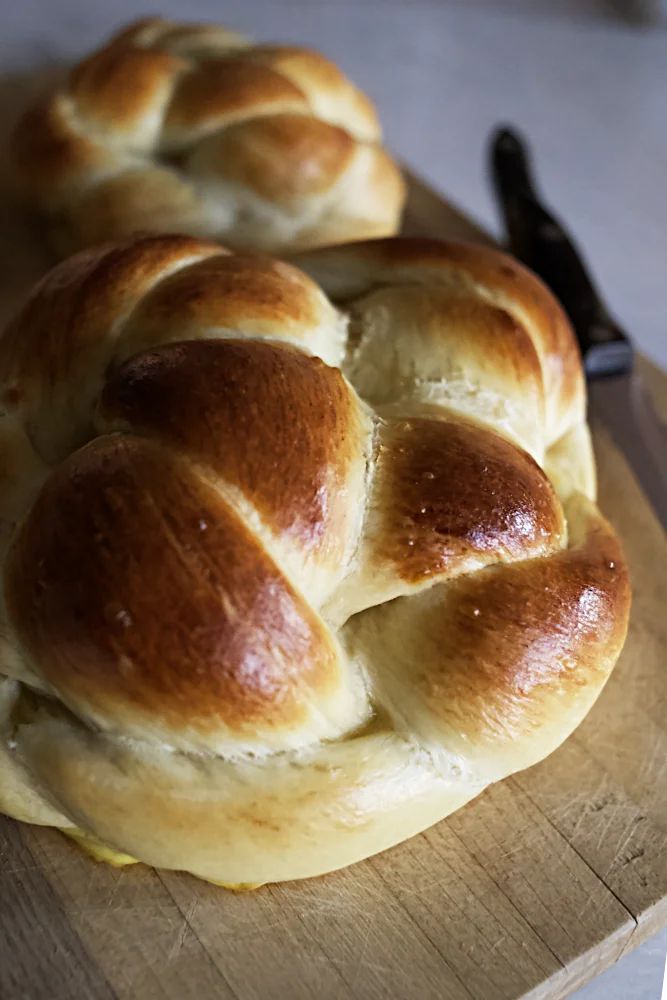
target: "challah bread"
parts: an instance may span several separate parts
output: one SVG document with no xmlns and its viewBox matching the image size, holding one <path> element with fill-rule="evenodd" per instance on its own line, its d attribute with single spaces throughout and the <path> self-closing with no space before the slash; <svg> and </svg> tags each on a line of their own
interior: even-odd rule
<svg viewBox="0 0 667 1000">
<path fill-rule="evenodd" d="M 0 808 L 20 819 L 62 828 L 97 856 L 121 863 L 137 859 L 232 886 L 293 879 L 327 872 L 387 848 L 448 815 L 493 782 L 546 756 L 579 724 L 603 687 L 624 641 L 629 605 L 628 577 L 618 541 L 594 503 L 594 475 L 580 362 L 567 319 L 541 283 L 511 259 L 490 250 L 419 240 L 388 240 L 315 251 L 290 264 L 242 254 L 187 237 L 153 235 L 80 253 L 46 275 L 0 342 L 3 567 Z"/>
<path fill-rule="evenodd" d="M 178 231 L 222 239 L 237 248 L 269 250 L 311 246 L 392 234 L 398 228 L 405 188 L 399 170 L 380 144 L 380 127 L 372 103 L 333 64 L 314 51 L 286 46 L 256 46 L 224 28 L 148 19 L 129 27 L 73 69 L 64 84 L 21 118 L 11 145 L 16 172 L 29 200 L 46 214 L 55 248 L 63 253 L 106 239 L 122 237 L 136 231 Z"/>
</svg>

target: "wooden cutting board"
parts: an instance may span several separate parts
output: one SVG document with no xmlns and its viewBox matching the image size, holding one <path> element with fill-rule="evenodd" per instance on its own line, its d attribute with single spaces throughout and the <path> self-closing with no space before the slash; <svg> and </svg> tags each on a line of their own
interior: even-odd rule
<svg viewBox="0 0 667 1000">
<path fill-rule="evenodd" d="M 59 833 L 0 819 L 0 941 L 0 995 L 4 1000 L 85 998 L 291 1000 L 380 997 L 461 1000 L 508 1000 L 564 997 L 667 921 L 667 541 L 628 468 L 601 428 L 595 428 L 602 506 L 624 540 L 634 582 L 634 608 L 626 649 L 600 701 L 574 736 L 547 761 L 488 790 L 469 806 L 424 834 L 373 859 L 323 878 L 236 895 L 176 872 L 155 871 L 140 865 L 118 870 L 90 860 Z M 485 239 L 469 221 L 416 181 L 412 185 L 406 230 L 451 238 Z M 7 266 L 4 285 L 6 305 L 37 266 L 40 249 L 26 245 L 22 221 L 7 217 L 0 238 Z M 667 403 L 667 378 L 648 366 L 644 369 L 663 405 Z"/>
</svg>

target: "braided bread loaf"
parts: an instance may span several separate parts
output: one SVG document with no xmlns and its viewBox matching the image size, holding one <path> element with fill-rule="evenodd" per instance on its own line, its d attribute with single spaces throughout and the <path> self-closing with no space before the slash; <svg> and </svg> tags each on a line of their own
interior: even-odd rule
<svg viewBox="0 0 667 1000">
<path fill-rule="evenodd" d="M 334 65 L 315 52 L 296 48 L 251 45 L 241 37 L 220 27 L 176 24 L 154 18 L 131 26 L 71 71 L 65 85 L 24 115 L 12 140 L 17 174 L 30 197 L 49 217 L 54 245 L 63 252 L 139 230 L 187 232 L 197 236 L 222 238 L 238 248 L 274 249 L 307 246 L 392 234 L 397 228 L 404 197 L 404 185 L 397 167 L 379 144 L 380 130 L 373 105 Z"/>
<path fill-rule="evenodd" d="M 629 582 L 617 539 L 597 509 L 581 369 L 568 321 L 543 285 L 511 259 L 487 249 L 416 240 L 379 241 L 311 252 L 295 266 L 178 236 L 151 236 L 78 254 L 45 277 L 0 343 L 4 603 L 0 808 L 18 818 L 59 827 L 120 863 L 134 858 L 230 885 L 307 877 L 354 862 L 422 830 L 478 794 L 485 786 L 546 756 L 578 725 L 598 695 L 623 644 L 629 607 Z"/>
</svg>

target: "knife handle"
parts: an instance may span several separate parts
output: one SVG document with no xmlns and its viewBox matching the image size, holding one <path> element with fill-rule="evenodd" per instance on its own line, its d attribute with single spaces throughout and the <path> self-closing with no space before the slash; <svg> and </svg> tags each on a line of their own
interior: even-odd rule
<svg viewBox="0 0 667 1000">
<path fill-rule="evenodd" d="M 491 169 L 494 185 L 504 216 L 512 252 L 543 279 L 563 305 L 572 323 L 580 348 L 587 378 L 596 378 L 624 374 L 632 369 L 633 351 L 630 340 L 605 307 L 587 271 L 574 241 L 562 224 L 541 201 L 537 193 L 526 147 L 516 131 L 503 127 L 495 133 L 491 145 Z"/>
</svg>

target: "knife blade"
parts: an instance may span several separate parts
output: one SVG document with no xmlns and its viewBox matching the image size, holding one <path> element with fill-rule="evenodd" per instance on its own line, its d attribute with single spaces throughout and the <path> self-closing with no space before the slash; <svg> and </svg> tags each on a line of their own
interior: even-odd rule
<svg viewBox="0 0 667 1000">
<path fill-rule="evenodd" d="M 667 531 L 667 428 L 656 413 L 646 389 L 634 366 L 634 354 L 631 340 L 609 312 L 596 288 L 573 238 L 562 223 L 538 197 L 526 143 L 516 130 L 504 127 L 493 133 L 490 146 L 491 176 L 507 232 L 511 252 L 541 277 L 558 298 L 571 320 L 580 348 L 588 384 L 589 408 L 602 420 L 632 468 L 662 525 Z"/>
</svg>

